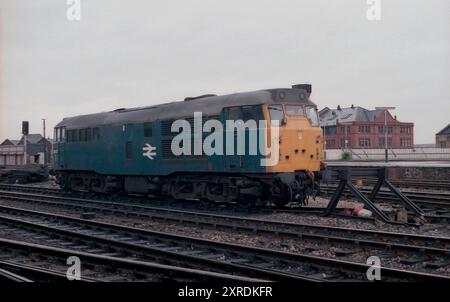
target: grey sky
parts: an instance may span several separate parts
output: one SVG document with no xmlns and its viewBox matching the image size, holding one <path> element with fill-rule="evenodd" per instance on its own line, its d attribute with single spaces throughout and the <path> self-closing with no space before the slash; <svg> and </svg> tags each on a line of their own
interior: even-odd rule
<svg viewBox="0 0 450 302">
<path fill-rule="evenodd" d="M 0 140 L 19 137 L 21 120 L 30 120 L 32 132 L 42 132 L 41 118 L 48 118 L 48 130 L 66 116 L 167 102 L 207 93 L 223 94 L 267 88 L 288 87 L 292 84 L 307 82 L 313 84 L 313 100 L 321 107 L 349 106 L 353 104 L 369 108 L 388 105 L 399 108 L 394 112 L 403 121 L 416 123 L 416 143 L 434 143 L 434 134 L 450 122 L 450 0 L 382 0 L 382 21 L 370 23 L 366 18 L 367 0 L 304 0 L 160 0 L 156 1 L 82 0 L 82 21 L 69 23 L 66 18 L 67 0 L 0 0 Z"/>
</svg>

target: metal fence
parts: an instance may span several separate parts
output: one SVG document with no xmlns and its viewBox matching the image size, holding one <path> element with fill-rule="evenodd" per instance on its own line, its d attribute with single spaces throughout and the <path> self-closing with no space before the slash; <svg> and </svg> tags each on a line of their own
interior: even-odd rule
<svg viewBox="0 0 450 302">
<path fill-rule="evenodd" d="M 430 160 L 435 161 L 450 161 L 450 148 L 414 148 L 412 149 L 389 149 L 389 159 L 395 161 L 395 160 L 406 161 L 410 160 L 413 161 L 426 161 Z M 350 154 L 350 159 L 357 161 L 383 161 L 385 158 L 385 149 L 350 149 L 346 151 L 342 150 L 326 150 L 326 160 L 341 160 L 346 152 Z"/>
</svg>

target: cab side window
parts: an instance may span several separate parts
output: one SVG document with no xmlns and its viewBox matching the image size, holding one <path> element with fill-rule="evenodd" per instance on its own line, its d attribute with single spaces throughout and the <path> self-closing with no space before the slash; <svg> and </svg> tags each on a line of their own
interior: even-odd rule
<svg viewBox="0 0 450 302">
<path fill-rule="evenodd" d="M 282 125 L 282 124 L 284 120 L 284 114 L 283 107 L 280 105 L 270 105 L 268 109 L 269 111 L 271 121 L 272 125 L 275 125 L 275 121 L 276 123 L 278 120 L 278 125 Z"/>
</svg>

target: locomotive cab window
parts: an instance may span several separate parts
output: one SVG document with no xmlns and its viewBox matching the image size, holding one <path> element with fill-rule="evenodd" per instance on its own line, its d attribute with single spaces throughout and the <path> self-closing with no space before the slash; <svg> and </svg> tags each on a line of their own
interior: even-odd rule
<svg viewBox="0 0 450 302">
<path fill-rule="evenodd" d="M 317 110 L 315 107 L 308 107 L 306 110 L 308 118 L 309 118 L 313 127 L 318 127 L 319 125 L 319 121 L 318 117 Z"/>
<path fill-rule="evenodd" d="M 272 125 L 276 124 L 273 122 L 278 121 L 279 126 L 280 125 L 282 125 L 284 121 L 284 114 L 283 107 L 280 105 L 272 105 L 267 109 L 269 110 L 270 118 Z"/>
<path fill-rule="evenodd" d="M 291 116 L 301 116 L 305 115 L 303 106 L 295 105 L 285 105 L 285 107 L 286 115 Z"/>
<path fill-rule="evenodd" d="M 59 138 L 61 142 L 65 140 L 66 138 L 66 129 L 64 128 L 60 128 L 60 136 Z"/>
<path fill-rule="evenodd" d="M 58 142 L 60 141 L 59 132 L 59 128 L 55 128 L 54 133 L 54 139 L 57 143 Z"/>
</svg>

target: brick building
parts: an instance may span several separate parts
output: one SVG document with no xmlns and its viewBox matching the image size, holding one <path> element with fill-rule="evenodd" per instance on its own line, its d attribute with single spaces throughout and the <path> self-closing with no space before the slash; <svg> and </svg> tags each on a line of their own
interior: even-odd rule
<svg viewBox="0 0 450 302">
<path fill-rule="evenodd" d="M 51 142 L 39 134 L 31 134 L 27 136 L 27 149 L 28 163 L 40 164 L 44 164 L 49 163 L 50 159 L 51 146 Z M 24 137 L 22 137 L 21 140 L 14 140 L 6 139 L 4 142 L 0 143 L 0 167 L 5 166 L 17 166 L 25 164 L 24 155 Z"/>
<path fill-rule="evenodd" d="M 340 106 L 336 109 L 325 108 L 319 112 L 321 125 L 324 130 L 324 137 L 326 144 L 326 149 L 385 149 L 385 110 L 369 110 L 351 105 L 353 106 L 349 108 L 341 108 Z M 387 144 L 389 149 L 413 148 L 414 144 L 414 124 L 401 122 L 394 117 L 387 110 L 387 124 L 388 140 Z"/>
<path fill-rule="evenodd" d="M 436 134 L 436 147 L 439 148 L 450 148 L 450 124 L 446 126 L 446 127 Z"/>
</svg>

